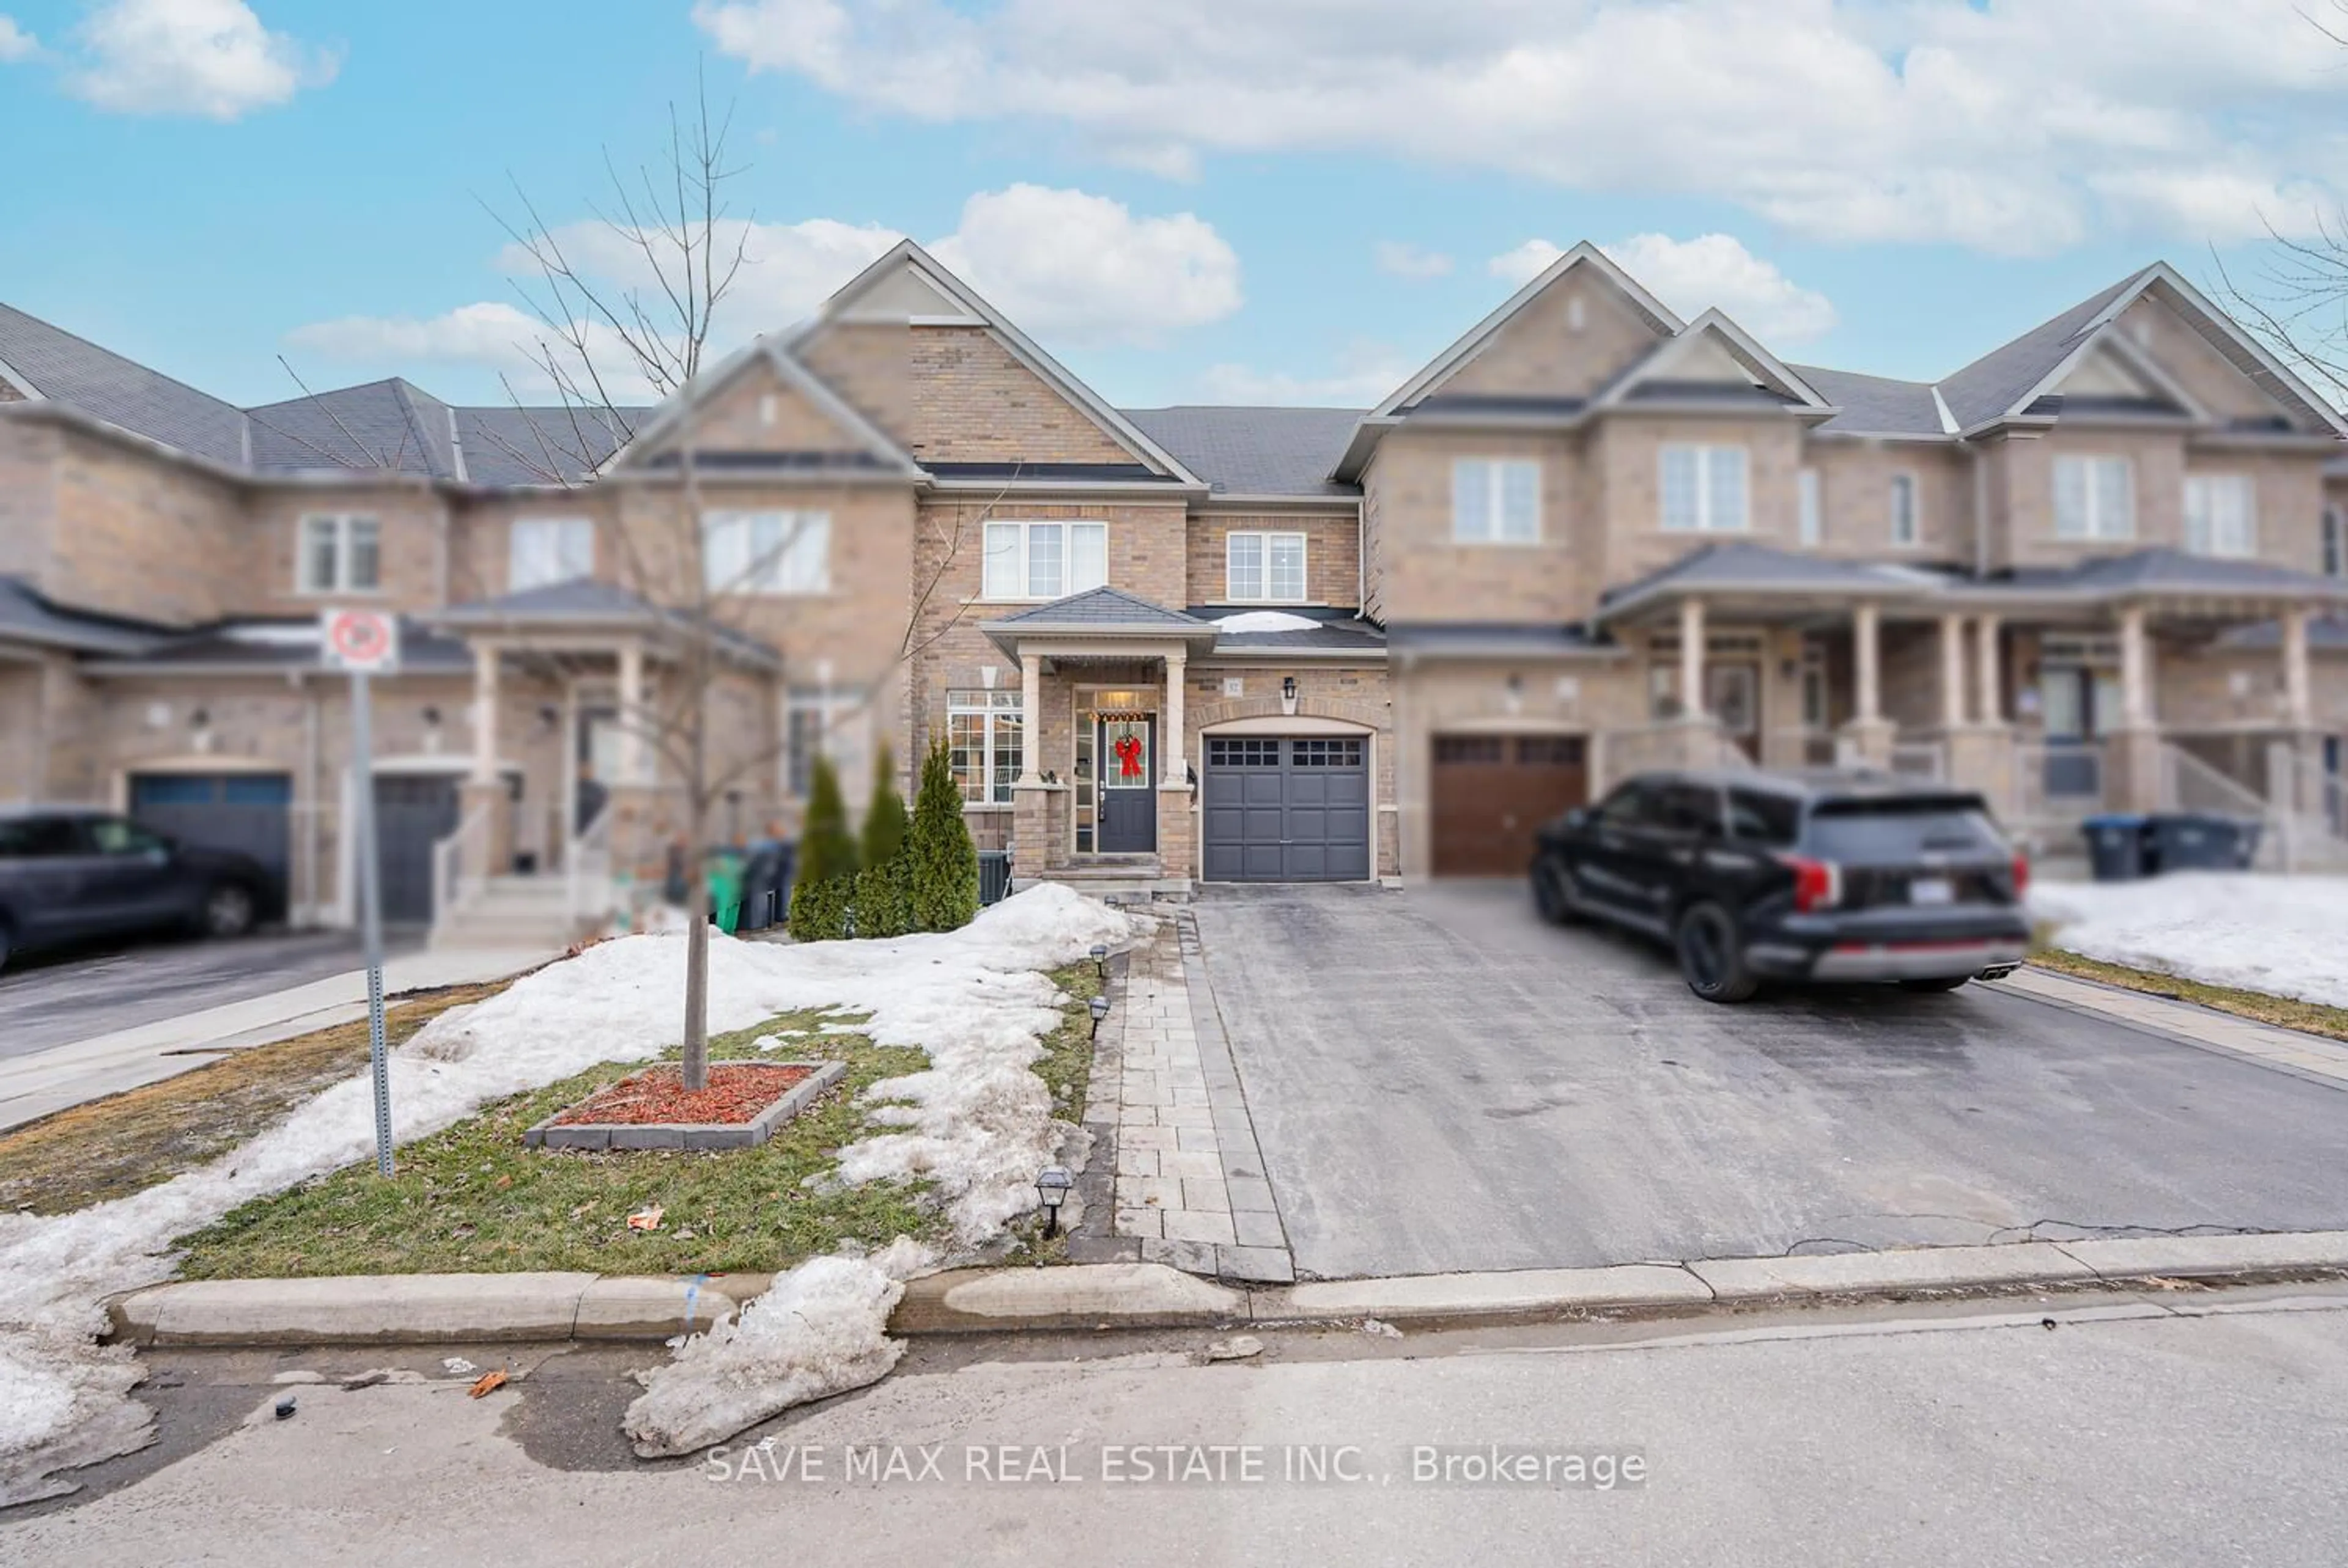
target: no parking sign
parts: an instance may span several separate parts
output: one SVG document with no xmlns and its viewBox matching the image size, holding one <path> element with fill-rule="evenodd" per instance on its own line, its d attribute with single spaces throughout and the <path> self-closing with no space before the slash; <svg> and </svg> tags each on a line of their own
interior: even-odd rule
<svg viewBox="0 0 2348 1568">
<path fill-rule="evenodd" d="M 322 651 L 327 665 L 355 673 L 388 673 L 396 668 L 399 652 L 396 621 L 389 613 L 372 610 L 330 609 L 322 612 Z"/>
</svg>

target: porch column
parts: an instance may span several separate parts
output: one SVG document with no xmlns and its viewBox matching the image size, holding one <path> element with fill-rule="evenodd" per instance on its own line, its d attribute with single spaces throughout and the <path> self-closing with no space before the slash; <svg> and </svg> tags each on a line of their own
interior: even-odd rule
<svg viewBox="0 0 2348 1568">
<path fill-rule="evenodd" d="M 1979 714 L 1981 722 L 1987 724 L 2002 724 L 2004 721 L 2002 690 L 2001 647 L 2002 625 L 2000 617 L 1985 615 L 1977 619 L 1974 629 L 1978 645 Z"/>
<path fill-rule="evenodd" d="M 2281 622 L 2282 674 L 2286 726 L 2296 734 L 2313 728 L 2309 651 L 2310 611 L 2302 608 L 2285 611 Z"/>
<path fill-rule="evenodd" d="M 1020 660 L 1022 674 L 1022 716 L 1023 733 L 1021 784 L 1041 784 L 1042 735 L 1042 657 L 1036 654 L 1023 653 Z"/>
<path fill-rule="evenodd" d="M 1679 618 L 1680 652 L 1679 690 L 1682 721 L 1693 723 L 1706 718 L 1704 680 L 1706 642 L 1704 606 L 1700 600 L 1691 597 L 1681 600 Z"/>
<path fill-rule="evenodd" d="M 618 653 L 619 752 L 618 759 L 619 783 L 632 786 L 646 784 L 644 688 L 644 653 L 641 643 L 632 641 L 622 644 Z"/>
<path fill-rule="evenodd" d="M 1877 605 L 1867 601 L 1854 607 L 1852 627 L 1854 659 L 1854 723 L 1866 724 L 1880 723 L 1879 638 L 1879 612 Z"/>
<path fill-rule="evenodd" d="M 485 641 L 474 645 L 473 759 L 470 781 L 477 784 L 494 784 L 498 780 L 498 713 L 501 654 L 498 644 Z"/>
<path fill-rule="evenodd" d="M 1165 659 L 1165 735 L 1159 745 L 1164 759 L 1163 780 L 1167 785 L 1186 786 L 1188 782 L 1185 762 L 1185 720 L 1186 654 L 1175 651 Z"/>
<path fill-rule="evenodd" d="M 1941 668 L 1941 713 L 1943 730 L 1952 732 L 1966 724 L 1968 717 L 1965 695 L 1964 618 L 1952 613 L 1941 615 L 1939 627 L 1939 641 Z"/>
<path fill-rule="evenodd" d="M 2122 697 L 2121 727 L 2131 729 L 2150 729 L 2155 723 L 2151 695 L 2150 652 L 2144 606 L 2128 605 L 2121 612 L 2119 625 Z"/>
</svg>

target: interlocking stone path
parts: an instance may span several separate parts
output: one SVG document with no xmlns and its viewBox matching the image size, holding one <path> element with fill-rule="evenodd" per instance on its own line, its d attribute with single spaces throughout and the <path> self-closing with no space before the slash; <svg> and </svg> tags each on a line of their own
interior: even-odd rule
<svg viewBox="0 0 2348 1568">
<path fill-rule="evenodd" d="M 1111 985 L 1112 1011 L 1094 1068 L 1086 1120 L 1090 1126 L 1114 1128 L 1114 1236 L 1137 1245 L 1139 1257 L 1232 1280 L 1286 1282 L 1293 1278 L 1292 1262 L 1229 1047 L 1204 970 L 1195 923 L 1186 910 L 1163 917 L 1149 942 L 1130 953 L 1121 981 Z"/>
</svg>

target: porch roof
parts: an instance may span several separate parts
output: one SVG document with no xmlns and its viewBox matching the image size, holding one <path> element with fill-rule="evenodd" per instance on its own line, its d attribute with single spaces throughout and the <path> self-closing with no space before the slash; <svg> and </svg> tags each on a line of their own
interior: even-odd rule
<svg viewBox="0 0 2348 1568">
<path fill-rule="evenodd" d="M 1025 642 L 1182 642 L 1194 654 L 1202 655 L 1212 650 L 1219 632 L 1215 623 L 1117 589 L 1105 586 L 1074 594 L 981 624 L 983 631 L 1007 656 L 1017 659 Z"/>
<path fill-rule="evenodd" d="M 2256 560 L 2199 556 L 2161 546 L 2087 561 L 2065 568 L 2025 569 L 1985 579 L 1952 579 L 1948 589 L 1991 600 L 2111 603 L 2144 600 L 2250 600 L 2275 603 L 2322 601 L 2348 604 L 2348 579 L 2321 576 Z"/>
<path fill-rule="evenodd" d="M 12 577 L 0 576 L 0 641 L 24 642 L 69 651 L 99 654 L 136 654 L 170 638 L 168 629 L 55 605 L 29 584 Z"/>
<path fill-rule="evenodd" d="M 684 611 L 663 607 L 620 585 L 582 577 L 446 608 L 425 618 L 427 624 L 468 635 L 500 631 L 563 633 L 598 631 L 648 633 L 664 636 L 689 631 L 694 619 Z M 736 662 L 763 667 L 778 667 L 781 655 L 770 645 L 741 630 L 722 625 L 715 626 L 713 641 L 721 653 Z"/>
<path fill-rule="evenodd" d="M 1789 552 L 1745 542 L 1710 544 L 1644 578 L 1606 595 L 1592 620 L 1600 625 L 1692 596 L 1707 601 L 1784 599 L 1810 602 L 1822 598 L 1834 604 L 1922 597 L 1941 590 L 1943 579 L 1936 574 L 1916 568 L 1848 560 Z"/>
</svg>

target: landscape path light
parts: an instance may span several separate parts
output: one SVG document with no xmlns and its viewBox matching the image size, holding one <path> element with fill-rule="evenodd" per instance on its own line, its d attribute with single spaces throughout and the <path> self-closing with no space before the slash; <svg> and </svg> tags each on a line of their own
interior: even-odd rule
<svg viewBox="0 0 2348 1568">
<path fill-rule="evenodd" d="M 1055 1164 L 1045 1168 L 1036 1178 L 1035 1185 L 1047 1217 L 1045 1235 L 1048 1236 L 1056 1235 L 1061 1208 L 1074 1184 L 1074 1177 L 1065 1166 Z"/>
<path fill-rule="evenodd" d="M 1097 1038 L 1099 1027 L 1109 1011 L 1109 1003 L 1106 996 L 1097 996 L 1090 1000 L 1089 1009 L 1092 1020 L 1092 1037 Z"/>
</svg>

